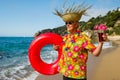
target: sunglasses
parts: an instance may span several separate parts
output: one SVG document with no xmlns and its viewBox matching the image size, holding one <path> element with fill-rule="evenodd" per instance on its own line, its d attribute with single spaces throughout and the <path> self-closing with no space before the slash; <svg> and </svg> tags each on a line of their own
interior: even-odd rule
<svg viewBox="0 0 120 80">
<path fill-rule="evenodd" d="M 70 22 L 65 22 L 66 26 L 68 24 L 73 24 L 75 22 L 72 21 Z"/>
</svg>

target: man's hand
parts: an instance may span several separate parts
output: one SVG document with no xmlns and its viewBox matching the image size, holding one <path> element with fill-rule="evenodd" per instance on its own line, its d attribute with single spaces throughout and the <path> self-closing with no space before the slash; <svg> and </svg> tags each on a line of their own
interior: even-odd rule
<svg viewBox="0 0 120 80">
<path fill-rule="evenodd" d="M 59 45 L 57 45 L 53 44 L 53 48 L 54 50 L 58 50 L 59 49 Z"/>
</svg>

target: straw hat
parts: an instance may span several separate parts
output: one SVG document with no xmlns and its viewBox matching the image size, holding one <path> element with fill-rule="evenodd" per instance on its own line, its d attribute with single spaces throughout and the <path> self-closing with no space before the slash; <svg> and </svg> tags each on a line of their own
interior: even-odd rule
<svg viewBox="0 0 120 80">
<path fill-rule="evenodd" d="M 63 10 L 59 11 L 56 9 L 54 14 L 62 18 L 64 22 L 75 21 L 79 21 L 81 19 L 82 15 L 86 15 L 86 10 L 90 8 L 92 6 L 84 7 L 83 4 L 78 4 L 80 5 L 71 5 L 71 7 L 65 8 L 63 6 Z"/>
</svg>

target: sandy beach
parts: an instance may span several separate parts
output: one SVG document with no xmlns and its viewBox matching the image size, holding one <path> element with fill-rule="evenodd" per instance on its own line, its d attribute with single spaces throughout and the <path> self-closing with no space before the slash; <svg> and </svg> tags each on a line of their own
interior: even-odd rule
<svg viewBox="0 0 120 80">
<path fill-rule="evenodd" d="M 111 49 L 105 50 L 107 51 L 104 51 L 108 53 L 106 54 L 102 57 L 100 62 L 97 66 L 97 67 L 94 72 L 95 73 L 91 73 L 93 74 L 92 77 L 91 76 L 89 80 L 120 80 L 120 61 L 119 63 L 120 59 L 120 40 L 112 40 L 113 42 L 117 44 L 117 46 Z"/>
<path fill-rule="evenodd" d="M 108 38 L 112 43 L 113 44 L 117 45 L 111 48 L 103 49 L 101 55 L 98 57 L 94 57 L 93 55 L 89 54 L 88 64 L 87 69 L 87 79 L 90 80 L 120 80 L 120 64 L 119 60 L 120 62 L 120 56 L 119 58 L 120 54 L 120 40 L 117 36 L 118 39 L 117 39 L 114 37 L 108 37 Z M 61 74 L 51 75 L 52 76 L 45 75 L 41 75 L 41 74 L 35 79 L 38 80 L 62 80 L 62 76 Z"/>
</svg>

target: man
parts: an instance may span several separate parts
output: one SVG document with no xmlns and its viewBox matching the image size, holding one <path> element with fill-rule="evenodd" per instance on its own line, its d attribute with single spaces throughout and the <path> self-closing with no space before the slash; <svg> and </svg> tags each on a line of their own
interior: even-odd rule
<svg viewBox="0 0 120 80">
<path fill-rule="evenodd" d="M 87 73 L 86 69 L 87 65 L 86 64 L 88 56 L 88 51 L 92 53 L 95 56 L 99 56 L 101 52 L 102 48 L 104 42 L 99 42 L 97 47 L 93 46 L 95 45 L 91 43 L 91 39 L 84 34 L 78 30 L 79 22 L 80 18 L 81 20 L 82 15 L 84 15 L 89 7 L 83 7 L 83 5 L 77 5 L 79 6 L 72 5 L 72 6 L 66 9 L 61 12 L 57 10 L 55 14 L 61 17 L 65 23 L 67 28 L 68 33 L 63 37 L 62 54 L 60 61 L 59 60 L 58 70 L 63 76 L 63 80 L 87 80 L 87 78 L 86 73 Z M 106 42 L 107 39 L 107 36 L 105 34 L 102 36 Z M 53 45 L 54 49 L 57 49 L 58 47 L 57 45 Z"/>
</svg>

